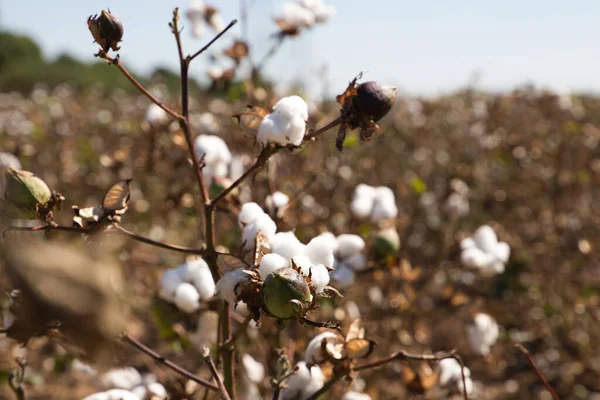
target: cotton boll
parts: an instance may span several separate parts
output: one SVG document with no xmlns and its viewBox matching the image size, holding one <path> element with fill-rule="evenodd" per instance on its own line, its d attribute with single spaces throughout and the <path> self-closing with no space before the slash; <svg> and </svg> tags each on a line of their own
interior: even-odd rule
<svg viewBox="0 0 600 400">
<path fill-rule="evenodd" d="M 308 118 L 308 107 L 305 101 L 298 96 L 289 96 L 281 99 L 273 108 L 273 112 L 264 117 L 259 126 L 256 140 L 264 146 L 268 143 L 274 143 L 282 145 L 292 144 L 297 146 L 301 144 L 306 130 L 306 121 Z"/>
<path fill-rule="evenodd" d="M 224 30 L 225 26 L 225 24 L 220 14 L 219 13 L 215 13 L 210 16 L 208 23 L 215 32 L 220 32 Z"/>
<path fill-rule="evenodd" d="M 280 20 L 286 25 L 292 27 L 302 28 L 306 28 L 312 26 L 315 22 L 315 17 L 313 13 L 297 4 L 289 2 L 283 3 L 283 5 L 278 18 Z"/>
<path fill-rule="evenodd" d="M 168 269 L 163 272 L 161 279 L 160 297 L 168 301 L 173 301 L 176 289 L 183 281 L 181 275 L 178 270 L 174 269 Z"/>
<path fill-rule="evenodd" d="M 163 385 L 157 382 L 152 382 L 147 385 L 147 391 L 151 394 L 153 398 L 163 399 L 167 399 L 168 395 L 167 391 Z"/>
<path fill-rule="evenodd" d="M 276 117 L 271 114 L 269 114 L 264 117 L 259 126 L 256 138 L 257 142 L 264 147 L 269 143 L 278 140 L 279 130 L 277 124 Z"/>
<path fill-rule="evenodd" d="M 186 264 L 187 265 L 196 265 L 191 272 L 188 274 L 191 282 L 197 290 L 202 301 L 206 301 L 213 297 L 215 290 L 215 283 L 213 279 L 212 274 L 208 265 L 203 259 L 197 259 Z"/>
<path fill-rule="evenodd" d="M 244 354 L 242 357 L 242 364 L 244 368 L 246 375 L 251 382 L 256 383 L 260 383 L 264 380 L 265 374 L 265 369 L 263 365 L 248 354 Z"/>
<path fill-rule="evenodd" d="M 104 392 L 108 395 L 107 399 L 110 400 L 142 400 L 140 397 L 132 392 L 127 390 L 117 389 L 113 389 L 106 392 Z"/>
<path fill-rule="evenodd" d="M 342 234 L 337 237 L 337 254 L 339 258 L 343 260 L 347 258 L 355 255 L 362 252 L 365 247 L 365 241 L 360 236 L 352 234 Z"/>
<path fill-rule="evenodd" d="M 496 247 L 498 243 L 497 236 L 491 227 L 487 225 L 483 225 L 475 231 L 474 235 L 474 239 L 476 243 L 479 248 L 486 252 L 492 252 Z"/>
<path fill-rule="evenodd" d="M 121 389 L 125 389 L 129 390 L 138 385 L 142 384 L 142 376 L 135 368 L 131 367 L 125 367 L 123 368 L 110 370 L 101 376 L 101 380 L 102 384 L 106 387 L 112 387 Z"/>
<path fill-rule="evenodd" d="M 179 309 L 187 313 L 191 313 L 195 311 L 199 308 L 199 303 L 200 297 L 198 292 L 196 288 L 192 285 L 188 283 L 181 283 L 177 288 L 175 293 L 174 302 Z"/>
<path fill-rule="evenodd" d="M 489 263 L 489 259 L 486 255 L 481 249 L 477 248 L 468 248 L 463 250 L 461 254 L 461 261 L 464 266 L 472 268 L 481 268 L 485 267 L 485 265 Z"/>
<path fill-rule="evenodd" d="M 291 261 L 295 266 L 299 268 L 301 273 L 306 276 L 310 276 L 309 275 L 311 271 L 312 263 L 310 259 L 306 256 L 302 255 L 299 255 L 292 257 Z"/>
<path fill-rule="evenodd" d="M 320 264 L 312 266 L 311 271 L 312 275 L 311 276 L 311 282 L 315 285 L 316 289 L 316 293 L 322 293 L 325 287 L 329 284 L 330 280 L 329 271 L 323 264 Z"/>
<path fill-rule="evenodd" d="M 479 312 L 474 319 L 474 324 L 467 326 L 467 336 L 471 349 L 476 353 L 480 355 L 485 355 L 489 354 L 491 346 L 497 341 L 499 334 L 499 328 L 497 322 L 490 316 Z"/>
<path fill-rule="evenodd" d="M 291 117 L 292 116 L 297 116 L 304 120 L 308 120 L 308 106 L 306 102 L 301 97 L 296 95 L 291 95 L 293 96 L 284 97 L 275 104 L 273 108 L 274 113 L 278 114 L 278 115 Z"/>
<path fill-rule="evenodd" d="M 395 197 L 393 192 L 390 188 L 386 187 L 379 187 L 375 189 L 375 198 L 371 215 L 371 219 L 375 222 L 386 219 L 391 219 L 396 217 L 398 213 L 397 207 L 395 203 Z"/>
<path fill-rule="evenodd" d="M 374 187 L 364 184 L 360 184 L 355 187 L 354 197 L 356 198 L 361 197 L 374 199 L 376 196 L 377 191 Z"/>
<path fill-rule="evenodd" d="M 455 380 L 461 376 L 461 366 L 459 362 L 455 359 L 451 358 L 440 360 L 439 365 L 440 374 L 439 381 L 440 385 L 446 385 L 446 384 Z"/>
<path fill-rule="evenodd" d="M 341 400 L 372 400 L 371 396 L 367 394 L 354 391 L 349 391 L 342 396 Z"/>
<path fill-rule="evenodd" d="M 355 271 L 362 271 L 366 269 L 367 269 L 367 258 L 365 254 L 360 253 L 353 256 L 349 257 L 344 260 L 344 264 L 351 268 Z"/>
<path fill-rule="evenodd" d="M 332 332 L 323 332 L 312 339 L 307 346 L 305 352 L 304 356 L 304 360 L 308 366 L 309 365 L 319 364 L 325 360 L 325 355 L 322 348 L 322 342 L 325 341 L 329 343 L 342 343 L 341 338 L 336 334 Z"/>
<path fill-rule="evenodd" d="M 495 247 L 492 252 L 502 263 L 504 263 L 508 262 L 510 255 L 510 247 L 507 243 L 503 242 L 499 242 Z"/>
<path fill-rule="evenodd" d="M 231 153 L 225 142 L 220 137 L 212 135 L 199 135 L 194 142 L 195 149 L 198 157 L 200 160 L 204 155 L 204 160 L 207 165 L 210 165 L 216 162 L 222 162 L 229 163 L 231 160 Z"/>
<path fill-rule="evenodd" d="M 353 216 L 359 219 L 364 219 L 371 215 L 374 203 L 374 199 L 369 197 L 358 197 L 354 198 L 350 205 L 350 210 Z"/>
<path fill-rule="evenodd" d="M 135 387 L 130 391 L 134 394 L 140 399 L 146 399 L 147 397 L 148 391 L 146 386 L 144 385 L 140 385 Z"/>
<path fill-rule="evenodd" d="M 242 227 L 250 223 L 260 215 L 264 214 L 264 210 L 255 202 L 244 203 L 238 216 L 238 222 L 241 228 Z"/>
<path fill-rule="evenodd" d="M 107 392 L 98 392 L 85 397 L 83 400 L 110 400 L 109 395 Z"/>
<path fill-rule="evenodd" d="M 323 232 L 318 236 L 325 239 L 331 248 L 334 253 L 337 252 L 338 248 L 338 242 L 336 237 L 333 233 L 329 232 Z"/>
<path fill-rule="evenodd" d="M 281 256 L 275 253 L 271 253 L 263 256 L 260 262 L 259 267 L 259 273 L 260 277 L 264 280 L 270 273 L 278 269 L 284 268 L 289 266 L 289 261 Z"/>
<path fill-rule="evenodd" d="M 306 246 L 305 255 L 307 255 L 314 264 L 322 264 L 326 267 L 329 268 L 333 267 L 334 259 L 333 251 L 334 247 L 332 246 L 330 241 L 326 238 L 317 236 L 310 241 Z"/>
<path fill-rule="evenodd" d="M 281 232 L 276 234 L 269 242 L 272 252 L 280 255 L 288 260 L 297 255 L 301 255 L 305 253 L 306 246 L 300 242 L 293 232 L 289 231 L 290 232 Z"/>
<path fill-rule="evenodd" d="M 272 213 L 275 213 L 281 210 L 289 204 L 289 197 L 281 192 L 277 191 L 267 197 L 265 201 L 266 208 Z"/>
<path fill-rule="evenodd" d="M 287 387 L 284 387 L 281 392 L 280 400 L 292 400 L 305 399 L 323 387 L 325 378 L 320 367 L 316 366 L 312 366 L 309 370 L 305 362 L 301 361 L 296 364 L 297 371 L 285 381 Z"/>
<path fill-rule="evenodd" d="M 216 293 L 218 297 L 226 301 L 231 304 L 235 304 L 237 301 L 237 295 L 236 288 L 238 285 L 242 285 L 250 280 L 250 277 L 247 272 L 245 272 L 243 268 L 239 268 L 223 275 L 219 280 L 216 285 Z"/>
<path fill-rule="evenodd" d="M 328 21 L 329 19 L 335 15 L 337 10 L 334 6 L 330 5 L 323 5 L 314 10 L 315 20 L 318 23 L 324 23 Z"/>
<path fill-rule="evenodd" d="M 255 219 L 249 224 L 244 227 L 242 236 L 242 240 L 244 243 L 244 249 L 249 250 L 254 248 L 257 234 L 260 232 L 269 240 L 274 236 L 277 228 L 275 222 L 266 214 L 262 214 Z"/>
<path fill-rule="evenodd" d="M 337 263 L 335 266 L 335 270 L 330 272 L 330 277 L 335 283 L 335 287 L 342 289 L 346 288 L 354 284 L 355 280 L 355 273 L 353 269 L 348 267 L 343 263 Z"/>
<path fill-rule="evenodd" d="M 462 239 L 460 243 L 460 246 L 462 250 L 465 250 L 469 248 L 474 248 L 477 246 L 475 242 L 472 238 L 464 238 L 466 239 Z"/>
<path fill-rule="evenodd" d="M 163 123 L 167 120 L 168 116 L 166 112 L 160 107 L 154 103 L 153 103 L 148 106 L 145 117 L 145 121 L 151 125 Z"/>
</svg>

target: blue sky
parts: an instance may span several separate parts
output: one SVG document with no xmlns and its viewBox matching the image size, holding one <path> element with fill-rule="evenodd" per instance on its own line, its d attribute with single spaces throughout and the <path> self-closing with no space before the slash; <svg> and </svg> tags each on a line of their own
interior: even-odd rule
<svg viewBox="0 0 600 400">
<path fill-rule="evenodd" d="M 568 87 L 576 91 L 600 92 L 600 56 L 598 40 L 600 36 L 600 1 L 528 0 L 442 0 L 432 1 L 376 0 L 329 0 L 337 9 L 337 15 L 330 21 L 285 44 L 268 66 L 267 73 L 283 82 L 302 80 L 309 82 L 315 91 L 326 78 L 333 93 L 340 92 L 359 71 L 367 71 L 366 79 L 395 83 L 403 92 L 431 95 L 448 92 L 464 85 L 477 73 L 479 87 L 495 90 L 504 90 L 528 82 L 559 88 Z M 24 1 L 0 0 L 0 23 L 2 27 L 33 35 L 41 44 L 46 54 L 51 57 L 65 51 L 85 60 L 92 60 L 96 48 L 87 29 L 86 20 L 89 15 L 109 7 L 124 22 L 125 34 L 120 53 L 123 61 L 137 71 L 146 72 L 159 65 L 177 67 L 175 45 L 167 25 L 174 7 L 187 8 L 189 0 L 52 0 L 34 0 Z M 269 35 L 276 30 L 271 18 L 281 6 L 283 0 L 254 0 L 250 13 L 250 37 L 256 59 L 263 55 L 270 43 Z M 239 17 L 239 0 L 213 0 L 212 4 L 220 9 L 225 20 Z M 207 40 L 192 40 L 189 31 L 184 33 L 186 52 L 194 52 Z M 207 65 L 205 59 L 193 66 L 192 75 L 203 78 Z M 241 33 L 239 25 L 227 37 L 232 39 Z M 325 76 L 320 67 L 328 67 Z M 228 40 L 222 40 L 221 46 L 227 45 Z"/>
</svg>

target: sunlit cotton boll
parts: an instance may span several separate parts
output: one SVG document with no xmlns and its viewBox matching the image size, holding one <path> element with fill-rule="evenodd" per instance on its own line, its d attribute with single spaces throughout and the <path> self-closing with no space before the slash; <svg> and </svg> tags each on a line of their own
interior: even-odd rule
<svg viewBox="0 0 600 400">
<path fill-rule="evenodd" d="M 357 235 L 351 234 L 341 234 L 336 238 L 337 244 L 337 253 L 338 258 L 343 260 L 350 257 L 358 254 L 362 252 L 365 248 L 365 242 L 363 238 Z"/>
<path fill-rule="evenodd" d="M 309 370 L 305 362 L 297 362 L 296 367 L 299 369 L 285 381 L 286 387 L 281 391 L 280 400 L 301 400 L 305 399 L 323 387 L 325 378 L 320 367 L 316 366 L 312 366 Z"/>
<path fill-rule="evenodd" d="M 465 383 L 463 387 L 461 365 L 457 360 L 452 358 L 446 358 L 448 359 L 441 360 L 438 367 L 440 372 L 439 383 L 443 386 L 452 384 L 457 386 L 457 387 L 462 393 L 466 387 L 467 394 L 471 395 L 473 391 L 473 383 L 470 377 L 471 373 L 468 367 L 464 367 Z"/>
<path fill-rule="evenodd" d="M 259 127 L 256 140 L 264 146 L 270 143 L 275 143 L 281 145 L 286 145 L 291 144 L 297 146 L 301 145 L 306 129 L 306 121 L 308 118 L 308 107 L 305 101 L 301 97 L 295 96 L 285 97 L 278 101 L 273 108 L 273 112 L 264 117 Z"/>
<path fill-rule="evenodd" d="M 171 302 L 174 300 L 175 292 L 177 288 L 183 281 L 182 277 L 178 270 L 174 269 L 168 269 L 164 271 L 162 276 L 160 285 L 161 285 L 159 294 L 161 298 Z"/>
<path fill-rule="evenodd" d="M 510 255 L 510 246 L 504 242 L 499 242 L 495 233 L 491 227 L 484 225 L 475 231 L 473 238 L 466 238 L 461 241 L 461 262 L 464 266 L 477 269 L 485 276 L 494 276 L 492 275 L 503 273 L 505 269 L 505 264 L 508 260 Z"/>
<path fill-rule="evenodd" d="M 204 174 L 210 178 L 217 177 L 225 177 L 227 174 L 228 166 L 232 158 L 231 153 L 227 145 L 220 137 L 212 135 L 199 135 L 195 140 L 194 145 L 197 156 L 200 160 L 204 157 L 205 168 L 204 166 Z"/>
<path fill-rule="evenodd" d="M 283 5 L 277 19 L 281 21 L 285 25 L 291 28 L 295 28 L 299 29 L 303 28 L 307 28 L 311 26 L 315 23 L 315 14 L 309 10 L 295 3 L 289 2 L 283 3 Z"/>
<path fill-rule="evenodd" d="M 209 300 L 214 295 L 215 289 L 215 284 L 209 266 L 202 258 L 199 258 L 188 262 L 177 268 L 184 282 L 192 283 L 197 290 L 200 300 Z"/>
<path fill-rule="evenodd" d="M 342 341 L 340 337 L 336 334 L 332 332 L 323 332 L 312 339 L 307 346 L 305 352 L 304 356 L 304 360 L 308 366 L 309 365 L 319 364 L 325 361 L 325 355 L 322 347 L 323 341 L 334 344 L 341 343 Z"/>
<path fill-rule="evenodd" d="M 148 106 L 145 117 L 145 120 L 147 123 L 152 125 L 159 124 L 166 122 L 168 116 L 166 112 L 160 107 L 157 104 L 153 103 Z"/>
<path fill-rule="evenodd" d="M 113 389 L 108 391 L 96 393 L 88 396 L 82 400 L 141 400 L 141 398 L 136 394 L 128 390 L 120 389 Z"/>
<path fill-rule="evenodd" d="M 311 283 L 316 287 L 316 293 L 322 293 L 325 287 L 329 284 L 330 280 L 329 271 L 325 266 L 321 264 L 316 264 L 311 269 Z"/>
<path fill-rule="evenodd" d="M 240 212 L 238 215 L 238 222 L 241 228 L 250 223 L 258 216 L 264 214 L 264 210 L 255 202 L 249 202 L 242 205 Z"/>
<path fill-rule="evenodd" d="M 102 384 L 106 387 L 110 387 L 129 390 L 136 386 L 141 384 L 143 381 L 142 377 L 138 370 L 132 367 L 123 367 L 125 368 L 114 369 L 107 372 L 101 376 L 101 380 Z"/>
<path fill-rule="evenodd" d="M 367 394 L 354 391 L 350 391 L 346 393 L 342 396 L 341 400 L 372 400 L 371 396 Z"/>
<path fill-rule="evenodd" d="M 499 327 L 496 321 L 489 315 L 481 313 L 478 313 L 474 319 L 474 323 L 468 326 L 467 327 L 467 336 L 471 349 L 476 353 L 480 355 L 486 355 L 490 353 L 491 346 L 496 343 L 499 335 Z"/>
<path fill-rule="evenodd" d="M 324 238 L 332 249 L 335 254 L 338 250 L 338 242 L 336 237 L 333 233 L 329 232 L 324 232 L 319 235 L 319 237 Z"/>
<path fill-rule="evenodd" d="M 242 239 L 244 245 L 244 249 L 249 250 L 254 248 L 257 236 L 260 231 L 269 241 L 276 233 L 277 227 L 275 223 L 268 214 L 263 213 L 263 214 L 258 216 L 247 225 L 243 228 Z"/>
<path fill-rule="evenodd" d="M 271 250 L 272 252 L 280 255 L 290 261 L 295 255 L 301 255 L 305 253 L 306 245 L 300 242 L 293 232 L 289 231 L 290 232 L 281 232 L 276 234 L 270 241 Z"/>
<path fill-rule="evenodd" d="M 284 268 L 289 266 L 289 261 L 281 256 L 275 253 L 271 253 L 263 256 L 260 262 L 259 267 L 259 276 L 264 280 L 272 272 L 279 269 Z"/>
<path fill-rule="evenodd" d="M 248 354 L 244 354 L 242 357 L 242 365 L 244 368 L 245 373 L 248 379 L 252 382 L 257 384 L 262 382 L 265 376 L 265 369 L 263 365 L 259 362 L 255 360 L 252 356 Z"/>
<path fill-rule="evenodd" d="M 386 219 L 391 219 L 396 217 L 398 213 L 397 207 L 395 203 L 395 197 L 393 192 L 390 188 L 386 187 L 379 187 L 376 189 L 376 193 L 372 211 L 371 216 L 372 221 L 375 222 Z"/>
<path fill-rule="evenodd" d="M 219 280 L 216 285 L 216 292 L 218 297 L 226 301 L 231 304 L 235 304 L 237 301 L 237 294 L 236 289 L 238 286 L 242 286 L 250 280 L 250 276 L 245 272 L 243 268 L 240 268 L 229 272 L 223 275 Z"/>
<path fill-rule="evenodd" d="M 191 313 L 197 310 L 199 307 L 200 296 L 196 288 L 192 284 L 186 283 L 181 283 L 177 288 L 175 292 L 174 302 L 179 309 L 187 313 Z"/>
<path fill-rule="evenodd" d="M 321 264 L 328 268 L 333 267 L 334 259 L 334 246 L 332 246 L 331 241 L 324 237 L 318 236 L 310 241 L 306 246 L 305 255 L 309 257 L 313 264 Z"/>
<path fill-rule="evenodd" d="M 335 15 L 336 11 L 335 7 L 330 5 L 326 5 L 322 0 L 300 0 L 300 5 L 312 12 L 315 18 L 315 23 L 323 23 L 328 21 L 331 17 Z"/>
<path fill-rule="evenodd" d="M 196 40 L 202 37 L 204 32 L 203 23 L 204 17 L 206 10 L 206 4 L 201 0 L 192 0 L 188 9 L 186 15 L 188 19 L 192 25 L 192 35 Z"/>
<path fill-rule="evenodd" d="M 267 196 L 265 203 L 266 207 L 271 214 L 281 214 L 281 210 L 283 210 L 289 203 L 289 197 L 285 194 L 281 192 L 277 191 L 272 194 Z"/>
</svg>

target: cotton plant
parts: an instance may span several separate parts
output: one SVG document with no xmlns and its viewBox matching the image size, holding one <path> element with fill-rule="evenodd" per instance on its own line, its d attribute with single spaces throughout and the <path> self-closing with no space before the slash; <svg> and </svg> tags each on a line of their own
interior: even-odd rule
<svg viewBox="0 0 600 400">
<path fill-rule="evenodd" d="M 192 0 L 187 10 L 186 16 L 192 27 L 191 33 L 193 38 L 197 39 L 201 39 L 204 35 L 206 24 L 217 33 L 222 31 L 225 27 L 225 25 L 221 16 L 215 8 L 207 4 L 202 0 Z"/>
<path fill-rule="evenodd" d="M 475 315 L 473 324 L 468 325 L 466 329 L 467 337 L 470 347 L 476 354 L 485 356 L 490 353 L 491 346 L 495 344 L 499 336 L 499 326 L 493 317 L 487 314 L 479 313 Z"/>
<path fill-rule="evenodd" d="M 497 236 L 493 229 L 487 225 L 483 225 L 474 232 L 473 237 L 469 237 L 462 240 L 460 244 L 461 250 L 460 260 L 465 267 L 473 268 L 477 270 L 484 276 L 491 276 L 505 272 L 505 264 L 508 262 L 510 254 L 510 247 L 507 243 L 499 241 Z"/>
<path fill-rule="evenodd" d="M 395 197 L 393 191 L 387 187 L 374 187 L 364 184 L 359 184 L 355 189 L 353 199 L 350 206 L 350 209 L 353 216 L 360 220 L 369 219 L 375 223 L 396 218 L 398 211 L 395 201 Z"/>
<path fill-rule="evenodd" d="M 313 25 L 327 22 L 331 17 L 335 15 L 336 11 L 335 7 L 330 5 L 325 4 L 322 0 L 300 0 L 297 2 L 285 2 L 276 17 L 275 21 L 279 27 L 282 33 L 293 36 L 297 35 L 305 29 L 311 28 Z"/>
<path fill-rule="evenodd" d="M 207 263 L 201 258 L 197 258 L 175 268 L 165 270 L 162 276 L 160 285 L 160 297 L 167 301 L 173 303 L 181 310 L 187 313 L 191 313 L 197 310 L 200 306 L 200 302 L 210 300 L 213 296 L 215 292 L 215 283 L 213 279 Z"/>
<path fill-rule="evenodd" d="M 275 215 L 278 219 L 282 217 L 289 204 L 289 197 L 285 194 L 279 191 L 276 191 L 266 197 L 265 201 L 265 205 L 268 211 L 271 215 Z"/>
<path fill-rule="evenodd" d="M 220 137 L 213 135 L 199 135 L 194 142 L 194 147 L 198 158 L 200 159 L 204 158 L 204 164 L 203 173 L 205 177 L 212 180 L 227 177 L 230 163 L 232 159 L 231 153 L 226 143 Z"/>
<path fill-rule="evenodd" d="M 103 386 L 112 388 L 109 390 L 92 394 L 82 400 L 164 400 L 168 399 L 168 394 L 164 386 L 158 382 L 153 374 L 140 374 L 139 371 L 132 367 L 123 367 L 125 368 L 114 369 L 107 372 L 100 377 L 100 381 Z"/>
<path fill-rule="evenodd" d="M 302 142 L 306 131 L 306 122 L 308 119 L 308 105 L 301 97 L 294 95 L 280 99 L 273 107 L 272 112 L 264 116 L 260 123 L 256 137 L 257 142 L 264 147 L 268 144 L 273 143 L 284 146 L 289 145 L 299 146 Z"/>
<path fill-rule="evenodd" d="M 444 387 L 451 386 L 455 386 L 463 394 L 466 387 L 467 395 L 471 396 L 474 391 L 474 385 L 470 375 L 471 375 L 470 369 L 464 366 L 465 381 L 463 385 L 462 375 L 463 371 L 459 362 L 453 358 L 447 358 L 439 361 L 438 368 L 440 373 L 439 378 L 439 384 Z"/>
<path fill-rule="evenodd" d="M 366 244 L 363 238 L 357 235 L 351 234 L 343 234 L 336 237 L 329 233 L 327 236 L 331 239 L 335 241 L 335 261 L 334 270 L 330 272 L 331 279 L 333 280 L 338 288 L 345 288 L 351 286 L 355 280 L 355 272 L 367 269 L 367 259 L 365 253 Z"/>
</svg>

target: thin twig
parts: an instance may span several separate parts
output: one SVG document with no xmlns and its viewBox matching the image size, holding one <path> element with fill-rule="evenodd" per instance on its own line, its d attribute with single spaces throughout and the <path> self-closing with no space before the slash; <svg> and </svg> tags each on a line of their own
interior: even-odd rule
<svg viewBox="0 0 600 400">
<path fill-rule="evenodd" d="M 235 18 L 220 32 L 208 43 L 194 54 L 188 57 L 187 61 L 188 63 L 201 54 L 205 51 L 224 34 L 238 22 Z"/>
<path fill-rule="evenodd" d="M 208 366 L 210 371 L 217 383 L 222 400 L 231 400 L 231 399 L 219 375 L 215 365 L 210 355 L 210 349 L 206 345 L 203 349 L 203 356 L 204 360 Z"/>
<path fill-rule="evenodd" d="M 274 384 L 275 388 L 272 398 L 272 400 L 279 400 L 279 398 L 280 392 L 284 385 L 285 380 L 286 380 L 298 371 L 299 367 L 295 366 L 293 369 L 285 374 L 280 378 L 276 381 L 272 379 L 272 384 Z"/>
<path fill-rule="evenodd" d="M 283 43 L 285 38 L 285 36 L 278 36 L 276 41 L 270 48 L 264 56 L 263 56 L 254 69 L 258 72 L 260 73 L 264 67 L 264 66 L 268 60 L 272 58 Z"/>
<path fill-rule="evenodd" d="M 438 361 L 449 358 L 455 358 L 456 350 L 431 355 L 427 354 L 413 354 L 405 351 L 401 350 L 394 353 L 389 356 L 373 361 L 364 363 L 357 366 L 353 368 L 354 371 L 358 371 L 375 368 L 393 361 L 411 360 L 430 361 Z"/>
<path fill-rule="evenodd" d="M 243 322 L 236 332 L 230 339 L 226 341 L 221 345 L 221 349 L 229 349 L 233 348 L 233 346 L 243 335 L 246 331 L 246 329 L 248 325 L 252 319 L 252 316 L 247 316 L 244 320 Z"/>
<path fill-rule="evenodd" d="M 543 374 L 537 366 L 530 353 L 521 343 L 515 343 L 515 347 L 520 350 L 524 354 L 525 354 L 527 358 L 529 363 L 552 396 L 554 400 L 560 400 L 555 390 L 551 387 L 549 383 Z"/>
<path fill-rule="evenodd" d="M 160 242 L 141 236 L 130 231 L 124 228 L 120 224 L 114 223 L 111 225 L 127 236 L 137 241 L 158 247 L 179 252 L 200 255 L 204 255 L 206 252 L 206 246 L 196 249 Z"/>
<path fill-rule="evenodd" d="M 314 400 L 318 399 L 318 397 L 330 390 L 339 380 L 345 376 L 344 374 L 337 374 L 332 377 L 327 383 L 316 392 L 305 399 L 308 400 Z"/>
<path fill-rule="evenodd" d="M 115 58 L 109 57 L 106 53 L 101 51 L 98 56 L 106 60 L 110 64 L 115 65 L 132 84 L 143 94 L 162 109 L 170 115 L 175 118 L 179 120 L 182 116 L 165 105 L 153 95 L 133 77 L 121 62 L 118 54 Z"/>
<path fill-rule="evenodd" d="M 212 383 L 200 378 L 171 361 L 165 358 L 143 344 L 137 340 L 133 338 L 126 333 L 122 334 L 122 340 L 132 345 L 139 350 L 144 353 L 148 355 L 156 361 L 166 366 L 181 375 L 201 385 L 214 390 L 219 390 L 218 386 Z"/>
<path fill-rule="evenodd" d="M 338 117 L 323 127 L 319 129 L 311 131 L 304 137 L 304 141 L 307 141 L 317 137 L 321 134 L 330 129 L 342 123 L 342 118 Z"/>
</svg>

